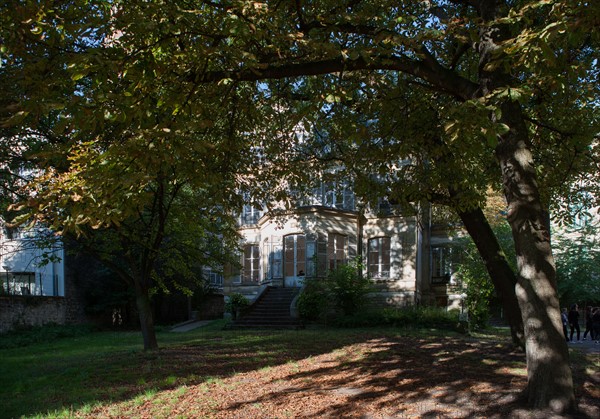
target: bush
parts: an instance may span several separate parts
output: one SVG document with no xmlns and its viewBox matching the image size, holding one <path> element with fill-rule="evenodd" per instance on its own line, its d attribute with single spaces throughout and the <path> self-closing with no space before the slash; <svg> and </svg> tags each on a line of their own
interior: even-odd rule
<svg viewBox="0 0 600 419">
<path fill-rule="evenodd" d="M 335 327 L 367 327 L 388 326 L 402 328 L 432 328 L 457 331 L 464 331 L 459 322 L 458 315 L 456 312 L 449 312 L 444 309 L 432 307 L 407 307 L 403 308 L 387 308 L 380 310 L 373 310 L 352 314 L 354 315 L 340 317 L 333 319 L 329 324 Z"/>
<path fill-rule="evenodd" d="M 330 298 L 325 285 L 323 282 L 317 279 L 307 279 L 302 293 L 299 295 L 297 306 L 300 317 L 307 320 L 312 321 L 320 320 L 328 311 L 330 306 L 329 302 Z"/>
<path fill-rule="evenodd" d="M 366 301 L 365 297 L 371 290 L 371 282 L 360 274 L 362 270 L 359 260 L 347 265 L 343 265 L 333 270 L 329 271 L 327 277 L 323 279 L 306 279 L 303 291 L 298 300 L 298 310 L 301 317 L 307 320 L 322 320 L 334 313 L 340 313 L 346 316 L 357 313 L 364 305 Z"/>
<path fill-rule="evenodd" d="M 239 293 L 233 293 L 229 298 L 225 305 L 225 311 L 231 313 L 233 319 L 236 319 L 238 314 L 250 305 L 250 301 L 246 297 Z"/>
<path fill-rule="evenodd" d="M 340 310 L 346 316 L 355 314 L 364 306 L 366 301 L 365 297 L 371 290 L 371 284 L 369 280 L 361 274 L 361 265 L 359 261 L 351 264 L 341 266 L 329 272 L 325 282 L 330 294 L 333 296 L 336 308 Z"/>
</svg>

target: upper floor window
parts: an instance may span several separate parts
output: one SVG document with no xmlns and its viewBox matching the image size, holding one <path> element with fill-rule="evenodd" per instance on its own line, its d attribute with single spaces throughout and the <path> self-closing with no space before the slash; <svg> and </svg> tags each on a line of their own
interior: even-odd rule
<svg viewBox="0 0 600 419">
<path fill-rule="evenodd" d="M 354 193 L 346 182 L 326 182 L 323 187 L 324 197 L 324 205 L 330 207 L 341 209 L 354 210 L 355 206 L 354 199 Z"/>
<path fill-rule="evenodd" d="M 375 238 L 369 239 L 368 244 L 368 273 L 370 278 L 389 278 L 390 274 L 390 257 L 391 239 L 388 237 L 379 237 Z"/>
<path fill-rule="evenodd" d="M 377 213 L 381 216 L 400 215 L 403 209 L 401 204 L 397 200 L 393 199 L 385 198 L 379 198 L 377 208 Z"/>
<path fill-rule="evenodd" d="M 257 224 L 262 214 L 260 210 L 251 205 L 244 205 L 241 217 L 241 225 L 252 225 Z"/>
<path fill-rule="evenodd" d="M 4 229 L 5 236 L 7 240 L 17 240 L 25 237 L 24 233 L 22 229 L 18 227 L 11 227 L 5 226 Z"/>
<path fill-rule="evenodd" d="M 219 288 L 223 286 L 223 277 L 222 273 L 215 271 L 214 271 L 210 268 L 205 268 L 203 271 L 204 277 L 210 286 L 215 288 Z"/>
<path fill-rule="evenodd" d="M 317 186 L 312 189 L 310 194 L 302 199 L 303 205 L 318 205 L 347 210 L 355 210 L 355 195 L 349 183 L 345 181 L 328 181 L 326 182 L 322 182 Z"/>
</svg>

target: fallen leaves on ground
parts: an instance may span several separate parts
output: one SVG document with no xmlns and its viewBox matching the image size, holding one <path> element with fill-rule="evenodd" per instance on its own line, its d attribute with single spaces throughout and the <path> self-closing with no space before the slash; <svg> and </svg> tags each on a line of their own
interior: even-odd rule
<svg viewBox="0 0 600 419">
<path fill-rule="evenodd" d="M 161 350 L 160 357 L 171 361 L 181 370 L 187 365 L 203 369 L 194 371 L 200 378 L 196 384 L 176 384 L 171 388 L 113 404 L 105 404 L 88 413 L 88 417 L 132 417 L 147 418 L 170 417 L 209 418 L 313 418 L 317 417 L 374 418 L 406 417 L 477 418 L 531 417 L 518 406 L 517 399 L 526 384 L 526 372 L 523 354 L 512 350 L 507 343 L 464 338 L 423 338 L 392 336 L 374 336 L 328 347 L 321 342 L 304 341 L 288 353 L 264 349 L 261 356 L 256 351 L 246 352 L 242 349 L 194 346 Z M 587 417 L 600 417 L 600 407 L 594 397 L 598 393 L 597 383 L 586 381 L 578 386 L 580 406 Z M 211 360 L 201 364 L 203 357 Z"/>
</svg>

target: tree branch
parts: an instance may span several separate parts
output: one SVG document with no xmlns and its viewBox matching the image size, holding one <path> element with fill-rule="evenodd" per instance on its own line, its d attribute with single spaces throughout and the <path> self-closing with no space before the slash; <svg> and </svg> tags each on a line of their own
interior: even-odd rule
<svg viewBox="0 0 600 419">
<path fill-rule="evenodd" d="M 348 60 L 341 56 L 337 58 L 285 64 L 279 65 L 263 64 L 262 66 L 237 70 L 230 70 L 199 72 L 194 72 L 188 75 L 189 81 L 198 84 L 213 83 L 228 79 L 239 81 L 258 81 L 272 79 L 292 78 L 296 77 L 322 75 L 341 72 L 348 72 L 366 70 L 374 71 L 379 70 L 385 70 L 398 71 L 424 80 L 462 101 L 471 99 L 477 96 L 478 85 L 460 76 L 453 71 L 442 66 L 431 56 L 423 60 L 414 59 L 396 56 L 382 57 L 375 57 L 367 61 L 361 57 L 355 60 Z"/>
</svg>

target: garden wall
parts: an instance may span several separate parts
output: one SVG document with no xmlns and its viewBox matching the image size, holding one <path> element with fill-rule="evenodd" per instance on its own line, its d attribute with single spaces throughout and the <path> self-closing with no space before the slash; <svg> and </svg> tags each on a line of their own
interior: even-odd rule
<svg viewBox="0 0 600 419">
<path fill-rule="evenodd" d="M 37 296 L 11 296 L 7 297 L 0 297 L 0 333 L 4 333 L 18 328 L 40 326 L 51 323 L 63 325 L 66 324 L 79 323 L 83 320 L 80 314 L 81 308 L 68 299 L 63 297 Z"/>
</svg>

